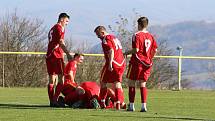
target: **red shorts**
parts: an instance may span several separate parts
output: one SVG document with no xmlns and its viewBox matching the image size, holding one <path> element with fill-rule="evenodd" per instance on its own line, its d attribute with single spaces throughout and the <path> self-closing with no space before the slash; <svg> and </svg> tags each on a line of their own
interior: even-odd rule
<svg viewBox="0 0 215 121">
<path fill-rule="evenodd" d="M 131 64 L 130 62 L 127 74 L 127 76 L 125 76 L 131 80 L 140 80 L 147 81 L 150 75 L 150 73 L 152 66 L 148 67 L 146 67 L 141 64 Z"/>
<path fill-rule="evenodd" d="M 118 68 L 113 68 L 113 71 L 109 71 L 108 68 L 108 67 L 106 64 L 103 68 L 101 74 L 101 82 L 107 83 L 122 82 L 122 78 L 125 68 L 125 63 L 122 67 Z"/>
<path fill-rule="evenodd" d="M 68 95 L 74 91 L 75 91 L 75 90 L 78 85 L 75 83 L 68 83 L 64 82 L 63 89 L 62 88 L 62 93 L 64 96 Z"/>
<path fill-rule="evenodd" d="M 64 63 L 63 58 L 50 58 L 46 59 L 47 70 L 49 75 L 63 74 L 64 67 Z"/>
</svg>

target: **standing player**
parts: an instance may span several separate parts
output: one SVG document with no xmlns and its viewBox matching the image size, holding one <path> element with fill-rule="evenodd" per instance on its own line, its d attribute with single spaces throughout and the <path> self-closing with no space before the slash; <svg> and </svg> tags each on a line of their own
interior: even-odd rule
<svg viewBox="0 0 215 121">
<path fill-rule="evenodd" d="M 146 30 L 148 25 L 148 18 L 146 17 L 141 17 L 137 20 L 138 26 L 138 32 L 135 33 L 132 40 L 132 47 L 133 49 L 127 52 L 125 52 L 125 55 L 132 54 L 131 59 L 129 63 L 129 67 L 127 75 L 127 79 L 128 77 L 130 79 L 128 83 L 129 87 L 129 102 L 128 111 L 133 111 L 135 110 L 134 106 L 135 92 L 135 85 L 136 81 L 139 81 L 140 83 L 140 87 L 141 99 L 142 105 L 141 112 L 145 112 L 147 111 L 146 104 L 147 91 L 146 84 L 146 80 L 147 82 L 149 75 L 150 77 L 150 73 L 152 66 L 153 61 L 152 60 L 157 50 L 157 45 L 155 40 L 153 36 Z"/>
<path fill-rule="evenodd" d="M 122 85 L 121 87 L 122 78 L 125 67 L 125 60 L 122 51 L 122 47 L 120 41 L 112 35 L 108 34 L 105 27 L 103 26 L 97 26 L 94 31 L 98 37 L 99 38 L 100 38 L 102 42 L 102 46 L 106 62 L 103 68 L 101 75 L 101 82 L 100 80 L 101 86 L 100 92 L 101 102 L 101 108 L 105 108 L 106 107 L 105 103 L 105 99 L 107 95 L 107 83 L 114 83 L 115 85 L 116 103 L 116 109 L 119 110 L 120 108 L 120 98 L 121 98 L 123 94 Z"/>
<path fill-rule="evenodd" d="M 68 24 L 70 16 L 65 13 L 61 13 L 59 16 L 57 24 L 54 25 L 51 29 L 48 34 L 48 40 L 49 40 L 47 53 L 46 56 L 46 60 L 47 70 L 49 75 L 48 92 L 50 102 L 50 106 L 57 106 L 57 99 L 61 91 L 61 89 L 63 85 L 63 73 L 64 65 L 63 52 L 65 52 L 69 61 L 72 57 L 69 53 L 65 46 L 64 40 L 65 26 Z M 54 84 L 58 75 L 58 83 L 55 90 L 55 94 L 54 91 Z"/>
</svg>

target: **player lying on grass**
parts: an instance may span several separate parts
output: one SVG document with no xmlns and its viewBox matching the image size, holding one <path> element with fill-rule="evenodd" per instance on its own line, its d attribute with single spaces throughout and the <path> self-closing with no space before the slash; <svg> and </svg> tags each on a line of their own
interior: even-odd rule
<svg viewBox="0 0 215 121">
<path fill-rule="evenodd" d="M 58 101 L 61 106 L 65 106 L 63 105 L 65 104 L 73 108 L 86 108 L 90 109 L 93 108 L 95 109 L 100 108 L 101 98 L 99 97 L 100 87 L 96 82 L 92 81 L 81 82 L 80 86 L 74 85 L 73 87 L 71 86 L 67 86 L 67 89 L 66 87 L 68 93 L 63 93 L 65 97 L 66 98 L 60 97 L 59 100 L 60 101 Z M 108 88 L 107 91 L 106 104 L 106 108 L 114 108 L 114 104 L 116 101 L 116 97 L 114 91 L 110 88 Z M 121 106 L 122 109 L 124 109 L 126 108 L 126 104 L 124 102 L 124 98 L 119 100 L 122 101 Z M 81 89 L 85 90 L 81 92 L 85 92 L 84 93 L 80 93 Z"/>
</svg>

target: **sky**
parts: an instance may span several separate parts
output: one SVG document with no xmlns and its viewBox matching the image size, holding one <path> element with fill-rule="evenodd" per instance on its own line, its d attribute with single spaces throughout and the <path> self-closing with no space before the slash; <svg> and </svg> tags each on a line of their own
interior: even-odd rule
<svg viewBox="0 0 215 121">
<path fill-rule="evenodd" d="M 99 43 L 93 31 L 97 25 L 103 25 L 107 26 L 110 25 L 114 25 L 119 15 L 121 15 L 132 20 L 132 17 L 134 14 L 132 10 L 135 9 L 138 14 L 148 17 L 150 21 L 150 25 L 164 25 L 171 24 L 184 21 L 199 21 L 203 20 L 211 22 L 215 22 L 215 0 L 106 0 L 102 1 L 96 0 L 0 0 L 0 18 L 8 13 L 12 13 L 16 9 L 19 15 L 26 17 L 33 18 L 38 18 L 44 21 L 44 24 L 49 28 L 55 24 L 57 20 L 58 14 L 62 12 L 67 12 L 71 17 L 70 21 L 71 21 L 67 28 L 67 36 L 71 36 L 74 41 L 81 42 L 86 42 L 92 45 Z"/>
</svg>

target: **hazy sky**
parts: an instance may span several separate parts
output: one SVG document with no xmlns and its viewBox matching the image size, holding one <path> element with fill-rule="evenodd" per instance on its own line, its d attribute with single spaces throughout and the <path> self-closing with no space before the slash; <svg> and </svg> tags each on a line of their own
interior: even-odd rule
<svg viewBox="0 0 215 121">
<path fill-rule="evenodd" d="M 116 20 L 118 15 L 121 14 L 126 17 L 131 18 L 133 14 L 132 9 L 136 9 L 137 12 L 141 15 L 147 16 L 150 20 L 150 24 L 160 24 L 164 25 L 178 22 L 183 21 L 187 21 L 191 20 L 196 21 L 202 20 L 211 21 L 215 21 L 215 0 L 103 0 L 105 1 L 97 0 L 0 0 L 0 16 L 4 16 L 6 13 L 10 13 L 17 9 L 18 13 L 23 16 L 42 19 L 49 29 L 54 23 L 56 23 L 59 12 L 68 12 L 71 17 L 71 22 L 67 28 L 68 28 L 67 32 L 72 34 L 72 38 L 76 40 L 94 41 L 99 42 L 93 32 L 95 26 L 102 24 L 106 26 L 109 25 L 113 25 Z"/>
</svg>

